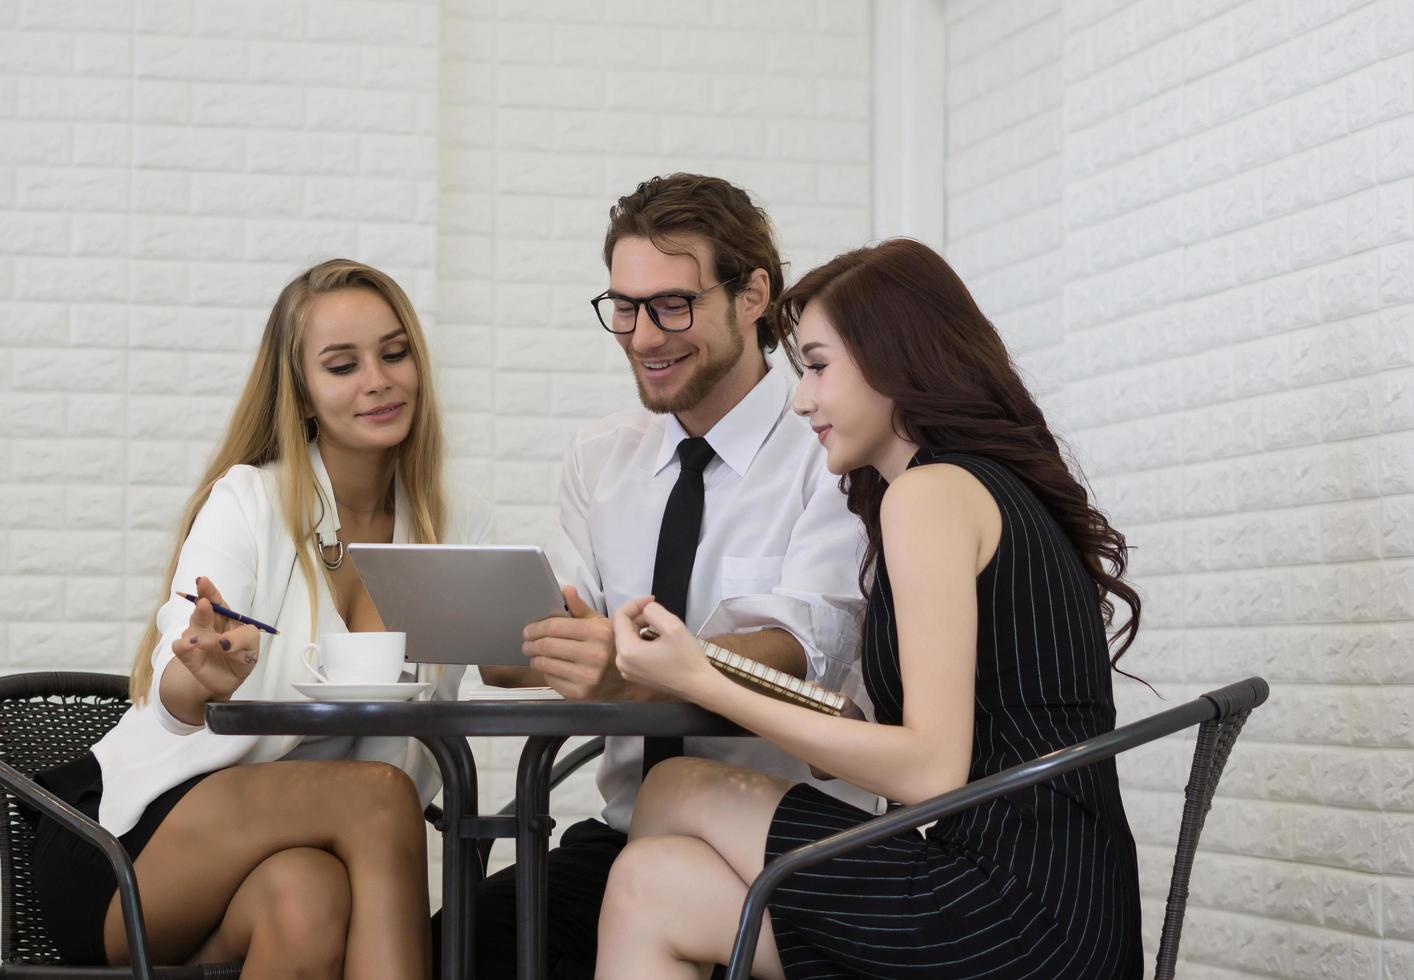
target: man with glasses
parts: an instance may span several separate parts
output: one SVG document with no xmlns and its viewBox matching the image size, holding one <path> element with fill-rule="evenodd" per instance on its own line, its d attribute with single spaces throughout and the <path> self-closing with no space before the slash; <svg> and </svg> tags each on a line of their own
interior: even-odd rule
<svg viewBox="0 0 1414 980">
<path fill-rule="evenodd" d="M 525 646 L 532 668 L 481 668 L 486 681 L 507 686 L 549 684 L 569 699 L 652 699 L 663 695 L 625 682 L 617 671 L 609 613 L 628 599 L 651 593 L 701 635 L 744 656 L 860 697 L 854 666 L 863 602 L 856 579 L 863 537 L 812 430 L 790 410 L 795 379 L 766 359 L 777 342 L 771 313 L 783 285 L 782 267 L 768 219 L 745 192 L 718 178 L 677 174 L 647 181 L 612 207 L 604 248 L 610 287 L 591 301 L 598 324 L 615 336 L 630 363 L 643 407 L 611 416 L 579 432 L 565 455 L 560 493 L 562 537 L 549 550 L 573 617 L 549 619 L 529 626 Z M 762 740 L 610 738 L 597 780 L 606 801 L 603 817 L 571 826 L 550 855 L 549 962 L 551 977 L 592 977 L 600 906 L 611 863 L 624 846 L 635 799 L 648 768 L 662 758 L 681 753 L 722 760 L 801 781 L 810 779 L 805 766 Z M 477 897 L 477 977 L 514 977 L 515 911 L 513 868 L 487 879 Z M 820 788 L 868 808 L 875 798 L 849 785 L 826 782 Z"/>
</svg>

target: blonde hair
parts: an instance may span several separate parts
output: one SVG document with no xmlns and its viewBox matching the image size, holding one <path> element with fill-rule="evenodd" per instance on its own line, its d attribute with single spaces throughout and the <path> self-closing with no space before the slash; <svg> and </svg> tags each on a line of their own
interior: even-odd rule
<svg viewBox="0 0 1414 980">
<path fill-rule="evenodd" d="M 308 543 L 317 521 L 318 490 L 307 448 L 310 437 L 305 415 L 309 401 L 300 358 L 305 324 L 312 301 L 318 295 L 351 288 L 371 289 L 389 304 L 406 333 L 409 352 L 418 373 L 419 389 L 409 433 L 397 450 L 398 478 L 410 510 L 409 540 L 435 544 L 445 529 L 446 508 L 442 479 L 444 448 L 441 418 L 433 390 L 426 343 L 415 310 L 402 289 L 387 275 L 369 266 L 348 259 L 332 259 L 316 265 L 294 279 L 282 291 L 271 312 L 251 372 L 236 405 L 229 426 L 179 524 L 177 538 L 162 580 L 164 598 L 174 576 L 180 551 L 214 484 L 235 465 L 261 466 L 279 460 L 280 509 L 296 547 L 297 562 L 309 588 L 312 624 L 317 617 L 316 569 Z M 153 675 L 152 654 L 161 638 L 154 611 L 135 653 L 130 679 L 130 697 L 135 704 L 147 698 Z"/>
</svg>

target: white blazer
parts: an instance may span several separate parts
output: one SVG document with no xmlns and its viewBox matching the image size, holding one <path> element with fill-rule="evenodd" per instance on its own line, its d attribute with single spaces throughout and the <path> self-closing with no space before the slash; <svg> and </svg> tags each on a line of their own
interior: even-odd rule
<svg viewBox="0 0 1414 980">
<path fill-rule="evenodd" d="M 312 543 L 293 541 L 285 525 L 279 503 L 278 462 L 261 467 L 237 465 L 216 482 L 182 547 L 171 589 L 195 593 L 197 575 L 212 579 L 229 606 L 279 629 L 278 637 L 262 633 L 260 662 L 232 696 L 239 699 L 304 700 L 291 683 L 309 679 L 300 657 L 303 647 L 318 634 L 346 631 L 323 575 L 317 575 L 318 620 L 311 621 L 309 590 L 296 561 L 296 549 Z M 153 677 L 147 701 L 131 708 L 93 748 L 104 778 L 98 822 L 116 836 L 129 831 L 156 796 L 194 776 L 235 765 L 291 758 L 341 758 L 387 762 L 404 769 L 415 782 L 425 805 L 441 787 L 438 772 L 427 750 L 414 740 L 388 737 L 304 738 L 297 736 L 222 736 L 175 719 L 161 702 L 158 683 L 174 656 L 172 645 L 189 623 L 193 605 L 175 595 L 159 609 L 156 620 L 161 637 L 152 653 Z M 490 538 L 491 510 L 484 501 L 474 499 L 450 509 L 445 543 L 478 543 Z M 418 665 L 417 679 L 436 682 L 432 697 L 455 700 L 464 666 Z M 330 533 L 329 523 L 338 523 L 327 473 L 317 449 L 311 444 L 311 461 L 328 506 L 319 530 Z M 407 542 L 409 514 L 400 482 L 395 489 L 394 542 Z"/>
</svg>

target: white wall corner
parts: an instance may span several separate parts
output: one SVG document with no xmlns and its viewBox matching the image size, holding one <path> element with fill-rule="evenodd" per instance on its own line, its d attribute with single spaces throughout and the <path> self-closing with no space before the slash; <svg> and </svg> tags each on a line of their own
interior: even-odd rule
<svg viewBox="0 0 1414 980">
<path fill-rule="evenodd" d="M 873 55 L 872 60 L 872 141 L 873 237 L 910 236 L 941 251 L 944 243 L 945 59 L 944 0 L 874 0 L 872 18 Z"/>
</svg>

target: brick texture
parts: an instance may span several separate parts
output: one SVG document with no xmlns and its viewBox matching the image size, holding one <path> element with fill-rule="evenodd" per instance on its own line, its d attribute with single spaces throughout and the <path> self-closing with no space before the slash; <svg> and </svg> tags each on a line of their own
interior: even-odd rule
<svg viewBox="0 0 1414 980">
<path fill-rule="evenodd" d="M 286 280 L 309 263 L 340 253 L 383 265 L 404 284 L 435 326 L 437 76 L 423 67 L 437 58 L 438 7 L 430 3 L 263 3 L 238 9 L 208 0 L 122 2 L 24 3 L 0 7 L 0 394 L 21 421 L 3 439 L 0 491 L 5 497 L 0 653 L 12 670 L 51 666 L 124 670 L 136 635 L 158 592 L 156 576 L 174 518 L 226 419 L 274 296 Z M 380 173 L 389 158 L 425 162 Z"/>
<path fill-rule="evenodd" d="M 587 300 L 605 286 L 601 249 L 609 204 L 649 175 L 681 170 L 718 174 L 751 190 L 775 220 L 785 256 L 797 274 L 866 239 L 870 228 L 869 5 L 850 1 L 772 4 L 600 2 L 565 4 L 489 4 L 447 1 L 442 4 L 438 310 L 438 355 L 466 383 L 447 387 L 463 478 L 494 500 L 500 541 L 543 541 L 555 523 L 560 458 L 569 435 L 586 420 L 635 403 L 636 395 L 619 346 L 596 322 Z M 518 745 L 504 740 L 475 746 L 483 767 L 483 802 L 498 805 L 511 797 Z M 561 829 L 603 806 L 588 770 L 556 791 L 554 810 Z M 511 847 L 499 844 L 494 862 L 505 861 Z"/>
<path fill-rule="evenodd" d="M 1211 0 L 1039 0 L 1023 3 L 947 2 L 947 254 L 1004 334 L 1112 518 L 1134 545 L 1133 573 L 1145 596 L 1145 628 L 1126 664 L 1174 702 L 1254 672 L 1268 677 L 1274 693 L 1240 741 L 1204 838 L 1183 945 L 1186 977 L 1408 977 L 1414 958 L 1409 812 L 1414 805 L 1414 678 L 1402 645 L 1414 617 L 1411 338 L 1414 327 L 1414 7 L 1405 0 Z M 1131 823 L 1140 848 L 1149 949 L 1160 926 L 1190 744 L 1174 740 L 1121 764 Z M 1122 721 L 1164 707 L 1137 684 L 1118 682 Z"/>
<path fill-rule="evenodd" d="M 383 266 L 409 290 L 431 334 L 457 479 L 495 502 L 501 542 L 542 542 L 554 522 L 558 460 L 569 434 L 584 421 L 635 402 L 634 390 L 616 343 L 598 327 L 586 302 L 606 280 L 598 252 L 609 203 L 648 175 L 682 169 L 717 173 L 750 188 L 777 219 L 786 253 L 797 273 L 866 238 L 870 227 L 869 4 L 848 0 L 782 2 L 597 0 L 517 3 L 470 0 L 263 0 L 235 5 L 208 0 L 0 0 L 0 401 L 13 423 L 0 438 L 0 663 L 5 669 L 76 668 L 125 671 L 142 619 L 150 614 L 174 521 L 226 418 L 277 290 L 306 265 L 338 253 Z M 477 743 L 485 803 L 499 805 L 510 797 L 518 745 Z M 598 794 L 586 774 L 556 793 L 560 826 L 598 812 Z"/>
</svg>

